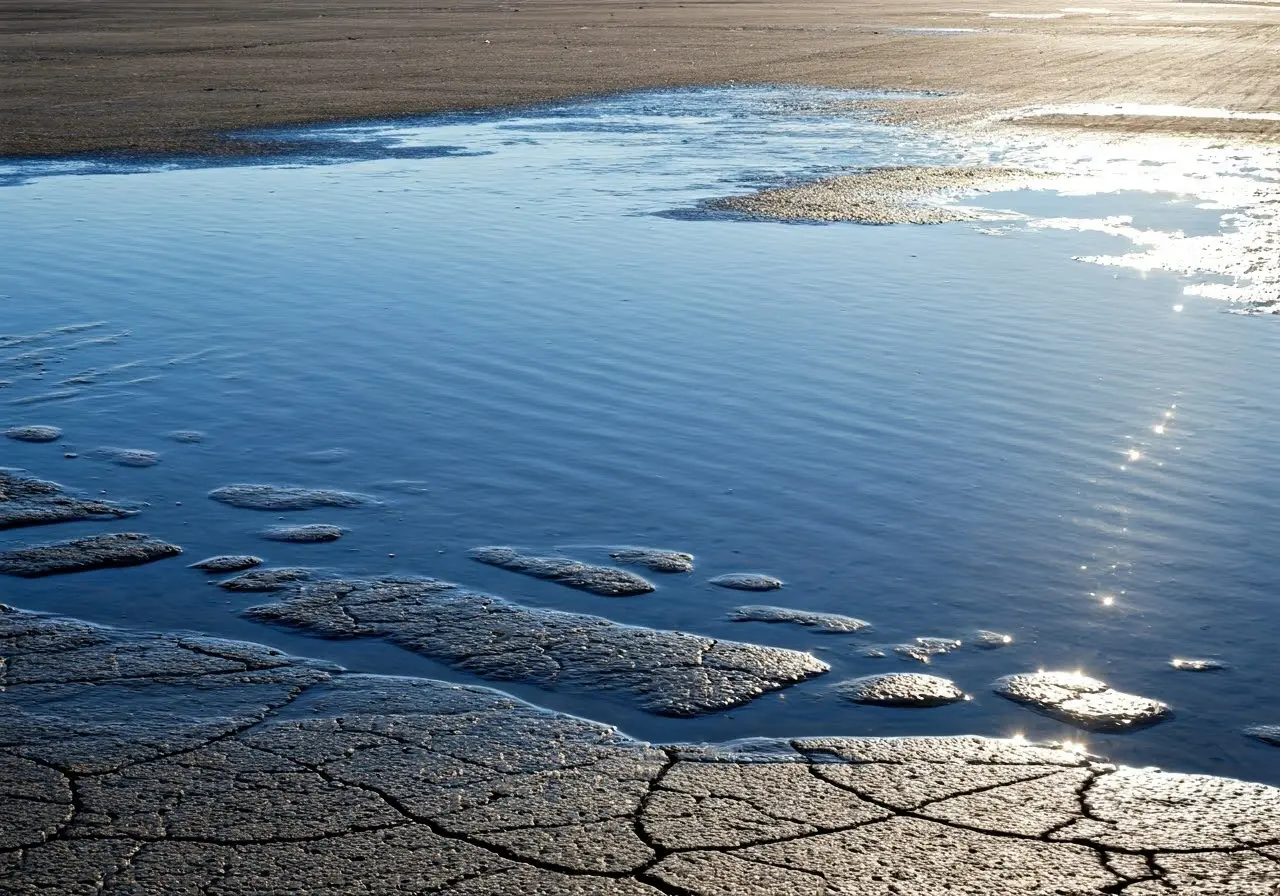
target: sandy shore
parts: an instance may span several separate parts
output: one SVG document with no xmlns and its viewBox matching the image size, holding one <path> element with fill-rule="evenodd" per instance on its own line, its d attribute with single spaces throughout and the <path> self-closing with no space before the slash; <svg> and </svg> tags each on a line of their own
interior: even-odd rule
<svg viewBox="0 0 1280 896">
<path fill-rule="evenodd" d="M 1275 63 L 1280 41 L 1280 5 L 1121 0 L 1106 7 L 1064 8 L 1042 0 L 998 0 L 966 8 L 934 0 L 900 4 L 777 0 L 771 3 L 655 0 L 436 0 L 441 5 L 395 0 L 311 0 L 291 3 L 208 0 L 197 4 L 21 2 L 0 1 L 0 155 L 59 154 L 90 150 L 211 148 L 211 135 L 237 128 L 515 104 L 644 86 L 747 82 L 794 82 L 837 87 L 936 90 L 962 94 L 927 114 L 966 118 L 1034 104 L 1118 101 L 1219 106 L 1248 111 L 1280 110 L 1280 82 Z M 1274 136 L 1280 123 L 1250 124 L 1252 136 Z M 910 30 L 929 29 L 980 29 L 953 34 Z"/>
</svg>

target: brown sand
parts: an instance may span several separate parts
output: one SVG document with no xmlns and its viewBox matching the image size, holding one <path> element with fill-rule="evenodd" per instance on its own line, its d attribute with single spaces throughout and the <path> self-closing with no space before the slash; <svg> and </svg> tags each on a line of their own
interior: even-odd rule
<svg viewBox="0 0 1280 896">
<path fill-rule="evenodd" d="M 778 220 L 828 222 L 841 221 L 876 225 L 899 224 L 931 224 L 990 219 L 994 214 L 980 209 L 942 204 L 948 199 L 994 190 L 1022 188 L 1042 176 L 1036 172 L 996 167 L 944 167 L 912 166 L 876 168 L 857 173 L 717 200 L 712 207 Z"/>
<path fill-rule="evenodd" d="M 966 8 L 938 0 L 887 3 L 882 0 L 734 0 L 261 0 L 207 0 L 167 3 L 126 0 L 0 0 L 0 154 L 39 154 L 122 148 L 211 148 L 210 134 L 247 126 L 409 114 L 527 102 L 646 86 L 746 82 L 792 82 L 852 88 L 876 87 L 957 91 L 963 98 L 932 108 L 963 118 L 1031 104 L 1104 100 L 1222 106 L 1249 111 L 1280 109 L 1280 7 L 1139 0 L 1104 1 L 1108 12 L 1067 12 L 1047 0 L 992 0 Z M 892 29 L 923 27 L 999 29 L 977 35 L 903 34 Z M 1061 14 L 1062 18 L 990 18 L 989 14 Z M 1251 125 L 1273 135 L 1280 124 Z"/>
</svg>

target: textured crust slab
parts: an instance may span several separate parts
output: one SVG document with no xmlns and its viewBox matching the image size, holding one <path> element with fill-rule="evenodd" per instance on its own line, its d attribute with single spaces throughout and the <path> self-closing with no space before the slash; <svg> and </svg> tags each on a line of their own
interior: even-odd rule
<svg viewBox="0 0 1280 896">
<path fill-rule="evenodd" d="M 712 639 L 683 633 L 619 625 L 601 617 L 528 608 L 496 597 L 470 592 L 448 583 L 421 579 L 333 580 L 298 587 L 281 602 L 250 608 L 249 617 L 289 625 L 330 637 L 384 637 L 400 646 L 493 680 L 525 681 L 550 689 L 607 690 L 629 695 L 645 710 L 665 715 L 688 716 L 742 705 L 765 693 L 826 673 L 828 666 L 804 652 Z M 272 572 L 253 571 L 225 585 Z"/>
</svg>

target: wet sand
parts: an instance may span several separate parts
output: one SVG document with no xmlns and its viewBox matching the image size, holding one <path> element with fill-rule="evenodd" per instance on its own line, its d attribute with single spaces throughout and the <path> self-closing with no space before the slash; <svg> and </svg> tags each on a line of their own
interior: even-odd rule
<svg viewBox="0 0 1280 896">
<path fill-rule="evenodd" d="M 653 0 L 592 0 L 419 3 L 322 0 L 287 4 L 221 0 L 179 7 L 148 3 L 74 4 L 2 1 L 0 9 L 0 155 L 40 155 L 97 150 L 254 149 L 210 138 L 218 133 L 255 126 L 403 115 L 524 103 L 639 87 L 745 82 L 791 82 L 837 87 L 948 91 L 961 96 L 915 108 L 913 115 L 965 120 L 1031 104 L 1115 101 L 1225 107 L 1247 111 L 1275 111 L 1280 103 L 1274 60 L 1280 41 L 1280 7 L 1276 6 L 1125 1 L 1101 7 L 1062 7 L 1040 0 L 1003 0 L 962 8 L 936 0 L 894 5 L 875 0 L 855 5 L 795 0 L 768 3 Z M 1280 122 L 1249 124 L 1250 137 L 1275 136 Z M 985 29 L 976 33 L 903 33 L 912 28 Z M 1183 124 L 1143 120 L 1140 126 L 1183 130 Z"/>
</svg>

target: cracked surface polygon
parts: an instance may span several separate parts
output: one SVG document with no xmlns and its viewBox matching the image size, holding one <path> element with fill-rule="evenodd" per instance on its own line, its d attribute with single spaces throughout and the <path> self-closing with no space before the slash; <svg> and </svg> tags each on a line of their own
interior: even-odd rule
<svg viewBox="0 0 1280 896">
<path fill-rule="evenodd" d="M 257 896 L 261 893 L 386 896 L 394 894 L 640 896 L 671 894 L 923 896 L 1090 896 L 1121 892 L 1143 896 L 1274 896 L 1280 853 L 1280 790 L 1225 779 L 1118 768 L 1060 749 L 985 738 L 827 738 L 659 748 L 633 741 L 604 726 L 542 710 L 494 691 L 417 679 L 355 674 L 258 645 L 172 635 L 137 635 L 0 607 L 0 651 L 21 680 L 0 693 L 0 891 L 21 896 Z"/>
</svg>

